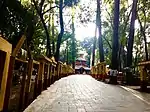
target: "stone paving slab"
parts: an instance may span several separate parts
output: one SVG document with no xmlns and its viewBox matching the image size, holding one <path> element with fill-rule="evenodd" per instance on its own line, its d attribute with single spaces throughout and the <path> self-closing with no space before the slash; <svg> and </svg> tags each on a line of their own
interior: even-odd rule
<svg viewBox="0 0 150 112">
<path fill-rule="evenodd" d="M 150 105 L 142 101 L 136 97 L 130 92 L 129 92 L 117 85 L 111 85 L 100 82 L 87 75 L 73 75 L 61 79 L 57 81 L 46 90 L 42 92 L 42 94 L 35 99 L 25 110 L 24 112 L 150 112 Z"/>
</svg>

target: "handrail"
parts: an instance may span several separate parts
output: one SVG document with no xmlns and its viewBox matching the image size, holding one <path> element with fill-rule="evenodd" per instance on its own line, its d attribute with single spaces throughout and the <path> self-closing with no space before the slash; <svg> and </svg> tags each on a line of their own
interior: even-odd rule
<svg viewBox="0 0 150 112">
<path fill-rule="evenodd" d="M 95 78 L 99 80 L 105 80 L 106 76 L 106 63 L 105 62 L 101 62 L 101 63 L 96 64 L 98 65 L 92 66 L 91 71 L 91 75 Z"/>
</svg>

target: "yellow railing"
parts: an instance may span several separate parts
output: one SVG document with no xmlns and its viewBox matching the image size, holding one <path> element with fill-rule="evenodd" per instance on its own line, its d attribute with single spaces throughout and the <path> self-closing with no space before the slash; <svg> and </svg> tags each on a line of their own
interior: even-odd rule
<svg viewBox="0 0 150 112">
<path fill-rule="evenodd" d="M 16 57 L 17 51 L 16 52 L 14 56 L 11 52 L 12 47 L 10 43 L 7 42 L 7 41 L 0 37 L 0 66 L 0 75 L 1 73 L 0 80 L 0 111 L 7 111 L 9 103 L 10 94 L 10 90 L 11 84 L 13 77 L 13 72 L 14 70 L 18 70 L 20 80 L 21 80 L 20 86 L 21 88 L 19 93 L 20 97 L 18 102 L 19 102 L 18 108 L 19 110 L 17 111 L 23 111 L 23 109 L 27 107 L 31 102 L 31 97 L 33 98 L 32 101 L 33 100 L 44 90 L 45 90 L 52 84 L 57 80 L 61 78 L 69 75 L 74 74 L 74 69 L 69 65 L 64 64 L 61 62 L 59 60 L 58 64 L 53 57 L 51 59 L 45 56 L 42 56 L 36 61 L 32 59 L 24 60 L 20 59 Z M 19 69 L 15 69 L 15 66 L 20 67 L 24 66 L 23 67 L 22 71 L 20 73 Z M 33 79 L 31 78 L 36 77 Z M 32 92 L 33 94 L 30 93 Z"/>
<path fill-rule="evenodd" d="M 106 66 L 105 62 L 101 62 L 101 63 L 96 64 L 98 65 L 92 66 L 91 73 L 91 75 L 95 78 L 99 80 L 104 80 L 106 77 Z"/>
</svg>

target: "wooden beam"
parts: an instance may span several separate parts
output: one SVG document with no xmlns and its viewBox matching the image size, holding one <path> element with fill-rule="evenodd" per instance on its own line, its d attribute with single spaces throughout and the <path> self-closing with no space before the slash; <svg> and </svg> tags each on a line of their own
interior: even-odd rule
<svg viewBox="0 0 150 112">
<path fill-rule="evenodd" d="M 17 52 L 18 53 L 22 46 L 26 38 L 25 34 L 24 36 L 23 34 L 16 46 L 12 53 L 12 56 L 15 57 L 16 57 Z"/>
<path fill-rule="evenodd" d="M 9 102 L 5 102 L 6 98 L 6 95 L 7 93 L 10 89 L 7 85 L 9 78 L 9 70 L 10 64 L 9 64 L 11 60 L 10 58 L 12 47 L 12 45 L 4 39 L 1 37 L 0 38 L 0 52 L 1 50 L 0 55 L 0 111 L 4 110 L 4 105 L 6 104 L 7 106 L 6 107 L 7 109 L 8 103 Z"/>
<path fill-rule="evenodd" d="M 29 103 L 29 94 L 31 86 L 31 79 L 33 68 L 33 61 L 31 58 L 28 63 L 28 67 L 27 80 L 25 91 L 25 105 L 26 107 Z"/>
<path fill-rule="evenodd" d="M 21 83 L 20 95 L 19 102 L 19 111 L 18 109 L 19 112 L 23 111 L 25 107 L 24 103 L 25 97 L 25 85 L 26 81 L 27 71 L 28 67 L 27 69 L 27 63 L 24 63 L 24 69 L 25 67 L 23 74 L 22 73 L 23 77 Z"/>
</svg>

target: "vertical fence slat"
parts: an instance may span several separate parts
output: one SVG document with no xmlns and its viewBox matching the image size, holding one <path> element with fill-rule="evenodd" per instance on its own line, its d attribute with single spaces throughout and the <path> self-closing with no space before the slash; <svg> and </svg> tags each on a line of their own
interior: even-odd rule
<svg viewBox="0 0 150 112">
<path fill-rule="evenodd" d="M 33 59 L 29 60 L 28 65 L 28 70 L 27 77 L 27 81 L 25 91 L 25 105 L 26 107 L 29 103 L 29 94 L 31 86 L 31 79 L 33 68 L 33 60 L 31 60 Z"/>
<path fill-rule="evenodd" d="M 38 75 L 38 91 L 37 91 L 39 96 L 39 94 L 41 94 L 43 88 L 43 84 L 42 83 L 44 82 L 42 82 L 44 71 L 44 63 L 42 62 L 40 62 L 40 65 Z"/>
<path fill-rule="evenodd" d="M 34 91 L 34 95 L 33 98 L 35 99 L 38 95 L 38 79 L 39 75 L 38 77 L 39 73 L 40 65 L 39 63 L 37 66 L 37 71 L 35 79 Z"/>
<path fill-rule="evenodd" d="M 8 107 L 10 95 L 10 90 L 12 82 L 13 75 L 13 71 L 15 62 L 15 57 L 11 56 L 10 59 L 9 68 L 7 80 L 6 87 L 6 89 L 4 101 L 3 111 L 6 112 L 8 112 Z"/>
<path fill-rule="evenodd" d="M 27 65 L 26 63 L 24 67 L 25 67 L 24 71 L 25 70 L 23 73 L 23 75 L 22 79 L 20 92 L 19 105 L 19 111 L 23 111 L 23 110 L 25 107 L 24 106 L 25 92 L 25 85 L 27 73 Z"/>
</svg>

